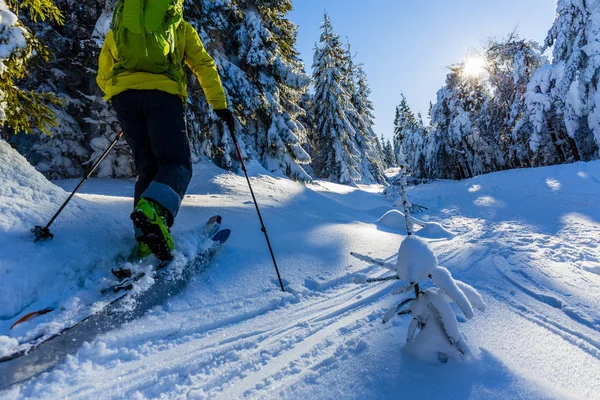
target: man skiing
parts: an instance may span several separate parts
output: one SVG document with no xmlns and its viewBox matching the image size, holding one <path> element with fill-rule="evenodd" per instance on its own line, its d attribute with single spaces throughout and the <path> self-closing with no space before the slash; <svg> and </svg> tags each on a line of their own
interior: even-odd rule
<svg viewBox="0 0 600 400">
<path fill-rule="evenodd" d="M 134 196 L 134 209 L 131 215 L 138 244 L 137 257 L 144 257 L 154 253 L 160 260 L 170 260 L 174 244 L 170 231 L 192 176 L 191 155 L 184 113 L 184 105 L 187 101 L 187 79 L 183 66 L 184 62 L 198 78 L 208 101 L 216 113 L 230 128 L 235 121 L 232 112 L 228 110 L 226 97 L 214 61 L 206 51 L 197 32 L 183 17 L 183 0 L 119 0 L 115 9 L 111 29 L 107 35 L 100 54 L 97 83 L 105 95 L 104 99 L 112 102 L 127 142 L 132 149 L 138 176 Z"/>
</svg>

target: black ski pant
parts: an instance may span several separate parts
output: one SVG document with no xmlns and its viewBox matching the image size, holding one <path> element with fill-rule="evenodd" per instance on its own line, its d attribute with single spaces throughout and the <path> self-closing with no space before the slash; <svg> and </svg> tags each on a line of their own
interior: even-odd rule
<svg viewBox="0 0 600 400">
<path fill-rule="evenodd" d="M 138 178 L 135 187 L 135 204 L 142 197 L 156 201 L 170 214 L 167 219 L 168 226 L 172 225 L 188 186 L 192 175 L 191 154 L 184 113 L 184 107 L 180 97 L 158 90 L 128 90 L 112 98 L 112 103 L 115 110 L 126 140 L 133 152 Z"/>
</svg>

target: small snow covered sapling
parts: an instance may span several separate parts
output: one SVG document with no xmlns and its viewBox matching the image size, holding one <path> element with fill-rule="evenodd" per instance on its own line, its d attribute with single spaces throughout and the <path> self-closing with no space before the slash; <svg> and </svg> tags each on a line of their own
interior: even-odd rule
<svg viewBox="0 0 600 400">
<path fill-rule="evenodd" d="M 406 192 L 405 184 L 402 195 L 408 235 L 401 243 L 396 263 L 378 263 L 397 274 L 391 278 L 403 281 L 404 285 L 393 290 L 393 294 L 397 295 L 414 292 L 414 297 L 409 297 L 387 311 L 382 319 L 385 324 L 397 315 L 411 315 L 412 319 L 408 329 L 406 350 L 418 357 L 430 361 L 438 360 L 445 363 L 451 358 L 459 360 L 471 353 L 459 330 L 458 323 L 451 302 L 455 303 L 467 319 L 471 319 L 474 315 L 473 307 L 483 312 L 487 307 L 480 294 L 471 286 L 453 278 L 449 270 L 438 264 L 437 258 L 424 240 L 413 235 L 410 213 Z M 420 285 L 426 281 L 431 282 L 434 286 L 422 290 Z M 354 280 L 358 283 L 372 282 L 376 280 L 361 279 Z"/>
<path fill-rule="evenodd" d="M 453 278 L 449 270 L 438 264 L 437 258 L 423 239 L 410 235 L 403 240 L 400 247 L 396 264 L 386 263 L 385 267 L 395 272 L 399 280 L 404 281 L 405 285 L 394 289 L 393 294 L 415 293 L 413 297 L 404 300 L 400 304 L 389 309 L 384 316 L 383 323 L 387 322 L 397 315 L 411 315 L 412 319 L 408 329 L 406 350 L 422 359 L 446 362 L 450 358 L 459 360 L 471 353 L 459 330 L 458 323 L 451 302 L 455 303 L 467 319 L 471 319 L 474 315 L 473 307 L 483 312 L 486 306 L 480 294 L 471 286 Z M 435 285 L 425 290 L 420 287 L 427 280 Z"/>
</svg>

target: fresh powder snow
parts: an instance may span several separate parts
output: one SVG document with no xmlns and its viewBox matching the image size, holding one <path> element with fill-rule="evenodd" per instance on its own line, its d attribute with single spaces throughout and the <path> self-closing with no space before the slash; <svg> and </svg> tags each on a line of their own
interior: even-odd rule
<svg viewBox="0 0 600 400">
<path fill-rule="evenodd" d="M 244 177 L 202 162 L 194 166 L 194 176 L 173 232 L 181 258 L 192 256 L 195 235 L 209 216 L 220 214 L 232 235 L 206 271 L 193 277 L 181 293 L 148 310 L 144 315 L 77 345 L 70 354 L 54 365 L 38 365 L 38 375 L 0 388 L 0 399 L 220 398 L 293 399 L 479 398 L 492 399 L 599 399 L 600 387 L 600 161 L 550 167 L 499 172 L 458 182 L 442 181 L 408 188 L 408 199 L 429 208 L 417 216 L 421 222 L 434 223 L 454 235 L 420 236 L 418 222 L 413 237 L 376 222 L 392 208 L 393 201 L 382 195 L 383 187 L 374 185 L 350 187 L 319 180 L 305 185 L 270 175 L 257 162 L 248 166 L 287 292 L 281 292 Z M 52 226 L 54 240 L 35 243 L 28 229 L 45 223 L 77 184 L 77 180 L 48 182 L 4 142 L 0 141 L 0 356 L 54 318 L 51 312 L 11 329 L 11 325 L 24 314 L 48 307 L 64 309 L 63 314 L 99 300 L 99 290 L 113 278 L 109 269 L 135 245 L 128 216 L 132 206 L 133 180 L 90 179 Z M 356 285 L 354 276 L 383 277 L 390 275 L 389 265 L 398 266 L 398 249 L 411 243 L 430 259 L 413 279 L 425 274 L 424 295 L 410 305 L 414 315 L 398 316 L 382 325 L 385 312 L 398 303 L 407 282 L 394 281 Z M 424 321 L 434 319 L 419 335 L 414 316 Z M 352 256 L 351 251 L 364 255 L 363 260 Z M 469 303 L 475 318 L 468 317 Z M 440 341 L 446 334 L 453 341 Z"/>
</svg>

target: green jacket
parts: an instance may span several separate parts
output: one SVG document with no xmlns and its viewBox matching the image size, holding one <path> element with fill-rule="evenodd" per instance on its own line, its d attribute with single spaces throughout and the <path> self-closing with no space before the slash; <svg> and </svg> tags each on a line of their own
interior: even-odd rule
<svg viewBox="0 0 600 400">
<path fill-rule="evenodd" d="M 142 90 L 159 90 L 178 95 L 186 102 L 188 96 L 185 82 L 183 86 L 163 74 L 157 74 L 141 71 L 125 71 L 111 77 L 113 67 L 119 60 L 116 43 L 111 29 L 107 35 L 100 54 L 97 81 L 98 85 L 105 94 L 104 100 L 108 100 L 120 93 L 129 89 Z M 206 51 L 195 29 L 188 22 L 184 21 L 177 30 L 178 50 L 180 60 L 190 67 L 193 72 L 198 78 L 208 102 L 215 110 L 227 108 L 226 97 L 213 59 Z"/>
</svg>

